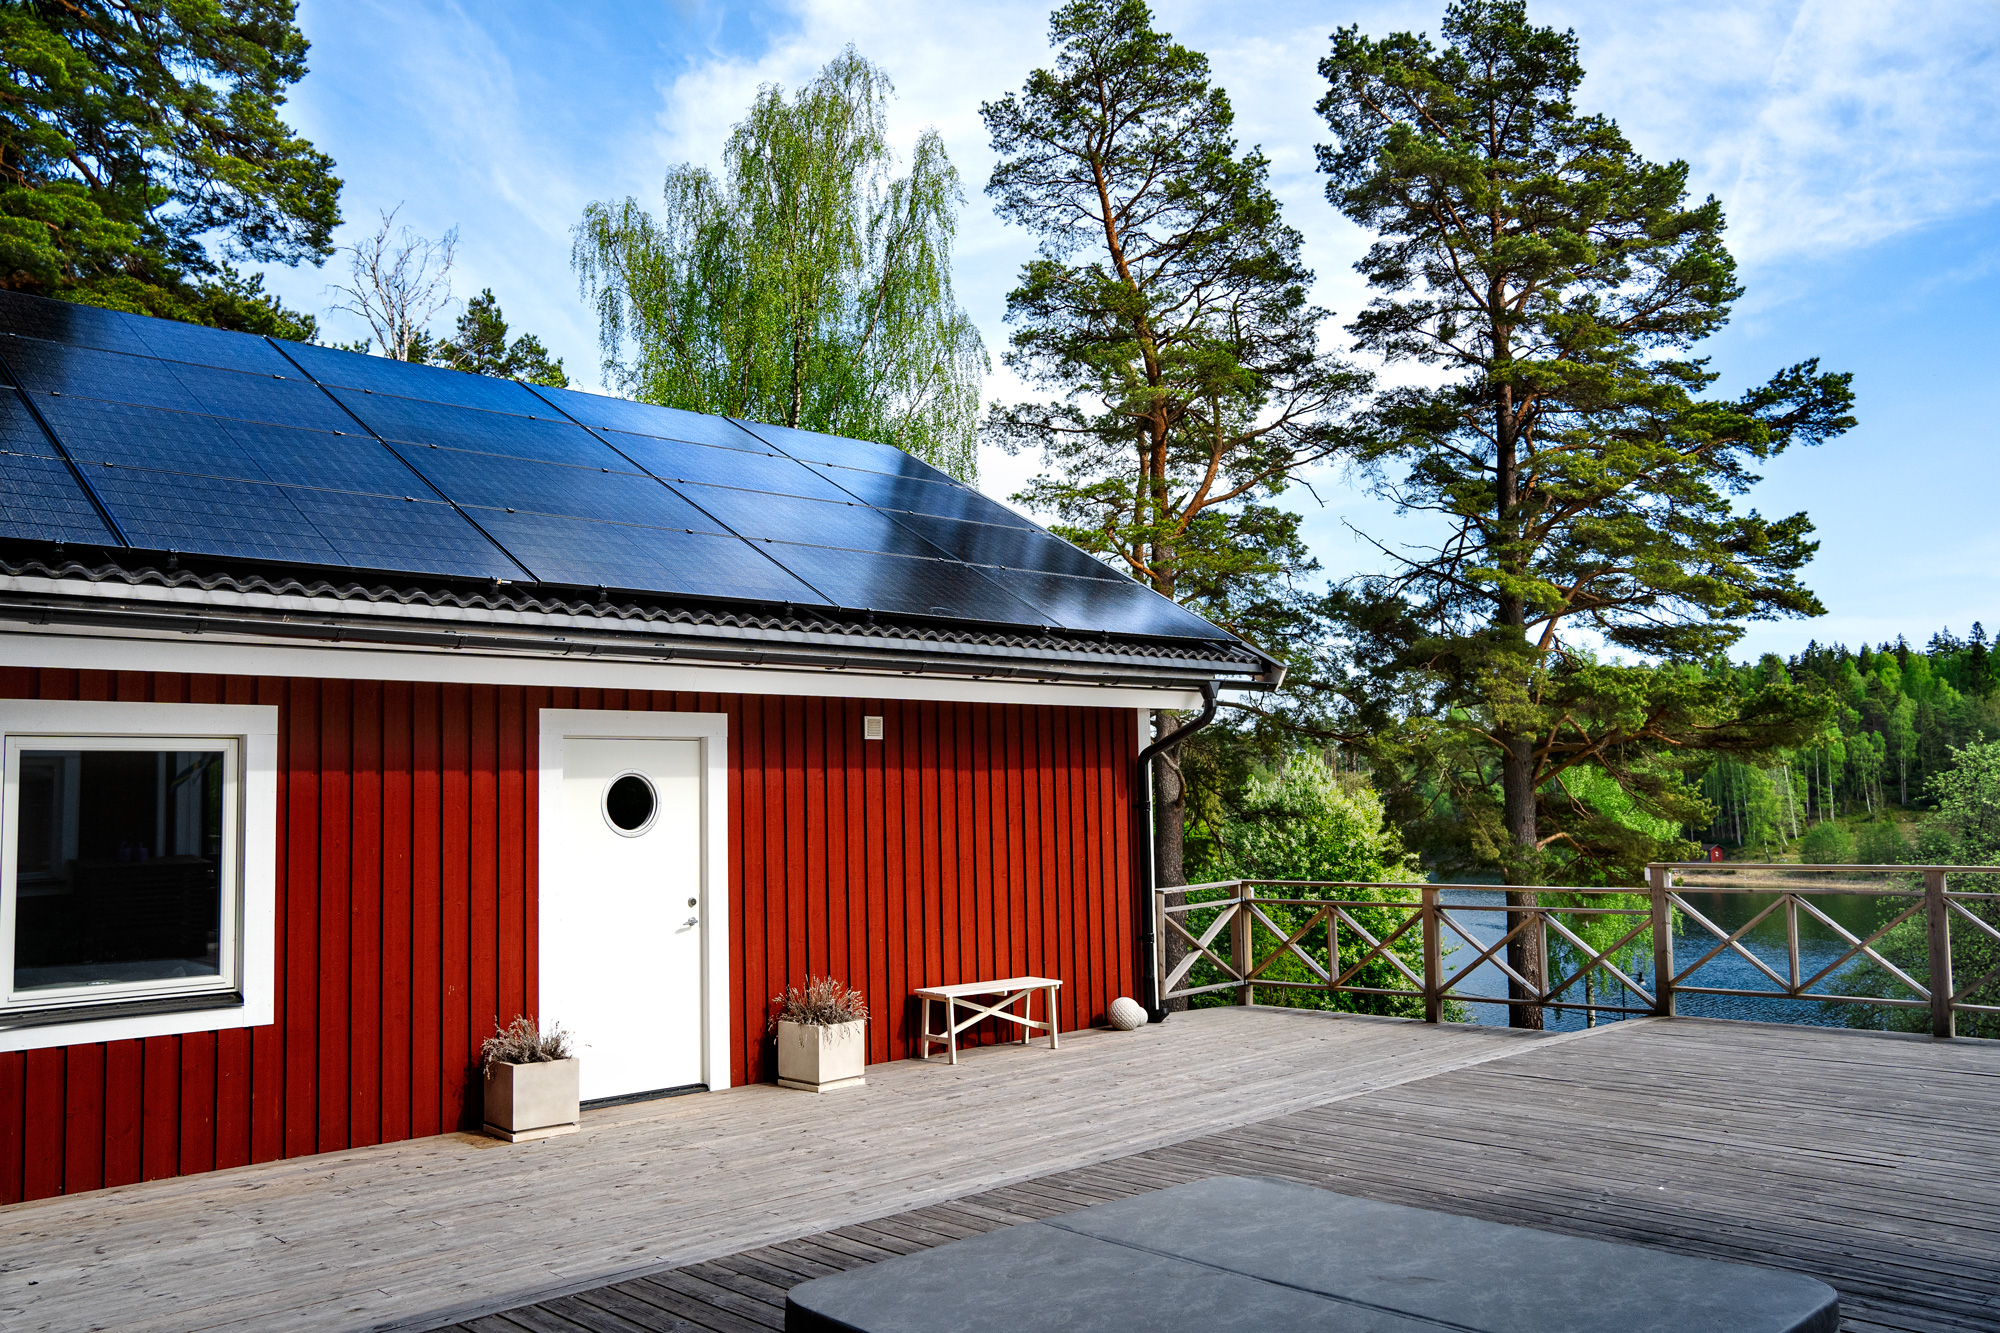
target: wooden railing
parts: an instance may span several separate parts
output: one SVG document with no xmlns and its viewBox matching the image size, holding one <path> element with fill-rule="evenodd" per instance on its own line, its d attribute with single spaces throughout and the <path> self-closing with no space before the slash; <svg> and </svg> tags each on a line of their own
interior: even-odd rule
<svg viewBox="0 0 2000 1333">
<path fill-rule="evenodd" d="M 1225 992 L 1250 1005 L 1259 990 L 1299 990 L 1403 1000 L 1433 1023 L 1453 1004 L 1500 1004 L 1610 1015 L 1673 1015 L 1677 995 L 1734 996 L 1927 1009 L 1934 1036 L 1954 1037 L 1957 1013 L 2000 1014 L 2000 1004 L 1975 1003 L 1972 997 L 2000 976 L 2000 966 L 1966 979 L 1954 975 L 1952 930 L 2000 945 L 2000 892 L 1953 890 L 1949 875 L 2000 876 L 1995 866 L 1808 866 L 1755 863 L 1686 863 L 1650 865 L 1647 886 L 1630 888 L 1512 890 L 1516 903 L 1445 903 L 1449 890 L 1500 891 L 1493 884 L 1372 884 L 1307 881 L 1233 881 L 1160 889 L 1155 904 L 1162 1000 Z M 1772 895 L 1773 900 L 1732 930 L 1717 924 L 1687 899 L 1695 893 Z M 1857 935 L 1813 902 L 1843 894 L 1888 900 L 1886 919 Z M 1849 963 L 1865 959 L 1907 991 L 1905 995 L 1855 994 L 1824 989 Z M 1725 953 L 1743 959 L 1769 987 L 1721 987 L 1696 984 L 1695 973 Z M 1879 947 L 1887 935 L 1920 916 L 1925 925 L 1924 964 L 1912 969 L 1886 956 Z M 1786 928 L 1787 967 L 1776 968 L 1745 945 L 1748 934 L 1779 912 Z M 1832 961 L 1808 968 L 1801 964 L 1800 925 L 1807 919 L 1837 938 L 1841 950 Z M 1509 963 L 1509 945 L 1518 940 L 1544 961 L 1557 941 L 1562 967 L 1544 966 L 1540 985 Z M 1507 996 L 1464 992 L 1460 984 L 1489 961 L 1508 981 Z M 1690 960 L 1676 950 L 1677 921 L 1714 940 Z M 1487 943 L 1470 923 L 1481 913 L 1505 915 L 1501 938 Z M 1582 1001 L 1570 994 L 1580 983 L 1616 981 L 1618 999 L 1599 1000 L 1588 983 Z M 1593 919 L 1616 921 L 1607 936 L 1583 924 Z"/>
</svg>

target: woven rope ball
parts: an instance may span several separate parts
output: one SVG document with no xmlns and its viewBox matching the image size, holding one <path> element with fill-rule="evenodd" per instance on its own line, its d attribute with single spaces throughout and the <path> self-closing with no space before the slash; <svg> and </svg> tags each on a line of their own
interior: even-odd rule
<svg viewBox="0 0 2000 1333">
<path fill-rule="evenodd" d="M 1147 1021 L 1146 1010 L 1130 997 L 1119 997 L 1113 1001 L 1109 1009 L 1109 1019 L 1113 1028 L 1122 1031 L 1130 1031 L 1143 1026 Z"/>
</svg>

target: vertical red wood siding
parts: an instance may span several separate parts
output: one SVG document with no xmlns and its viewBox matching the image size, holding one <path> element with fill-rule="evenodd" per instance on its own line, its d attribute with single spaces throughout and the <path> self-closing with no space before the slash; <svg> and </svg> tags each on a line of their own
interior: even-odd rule
<svg viewBox="0 0 2000 1333">
<path fill-rule="evenodd" d="M 273 704 L 279 708 L 278 881 L 274 1023 L 265 1027 L 0 1054 L 0 1203 L 476 1127 L 475 1052 L 491 1021 L 536 1009 L 538 732 L 543 707 L 727 713 L 732 1083 L 773 1078 L 764 1031 L 770 996 L 809 974 L 836 974 L 868 995 L 871 1062 L 913 1054 L 916 985 L 1016 974 L 1061 976 L 1064 1027 L 1101 1023 L 1112 997 L 1135 990 L 1128 779 L 1137 742 L 1132 710 L 0 668 L 0 697 Z M 862 740 L 866 715 L 885 717 L 884 740 Z"/>
</svg>

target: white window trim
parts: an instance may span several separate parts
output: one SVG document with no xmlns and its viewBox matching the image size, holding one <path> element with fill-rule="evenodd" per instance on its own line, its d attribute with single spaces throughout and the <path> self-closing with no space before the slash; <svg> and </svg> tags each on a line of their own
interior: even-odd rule
<svg viewBox="0 0 2000 1333">
<path fill-rule="evenodd" d="M 562 799 L 565 742 L 570 739 L 693 739 L 702 744 L 702 793 L 703 849 L 699 914 L 701 920 L 704 993 L 702 1081 L 712 1091 L 730 1087 L 731 1069 L 729 963 L 731 931 L 729 915 L 727 714 L 712 713 L 544 709 L 539 710 L 539 863 L 537 887 L 540 918 L 546 923 L 557 906 L 550 887 L 560 881 L 563 852 Z"/>
<path fill-rule="evenodd" d="M 0 1052 L 267 1025 L 273 1021 L 275 972 L 277 710 L 274 706 L 27 700 L 0 700 L 0 737 L 29 736 L 123 739 L 143 744 L 187 739 L 235 741 L 237 754 L 236 861 L 241 894 L 237 916 L 239 984 L 228 993 L 229 1003 L 157 1013 L 92 1017 L 80 1006 L 76 1018 L 12 1026 L 0 1015 Z M 12 811 L 0 800 L 0 820 L 11 823 Z M 132 1004 L 138 997 L 126 995 L 106 1003 Z M 11 826 L 0 833 L 11 844 Z"/>
</svg>

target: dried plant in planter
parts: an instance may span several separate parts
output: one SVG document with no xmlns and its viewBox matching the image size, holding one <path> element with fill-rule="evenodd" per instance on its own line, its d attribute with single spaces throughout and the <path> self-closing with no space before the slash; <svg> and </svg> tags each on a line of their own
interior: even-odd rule
<svg viewBox="0 0 2000 1333">
<path fill-rule="evenodd" d="M 571 1057 L 571 1036 L 557 1023 L 543 1034 L 532 1019 L 517 1015 L 516 1019 L 502 1029 L 496 1022 L 496 1034 L 484 1040 L 481 1047 L 482 1063 L 488 1067 L 497 1064 L 526 1064 L 564 1060 Z"/>
<path fill-rule="evenodd" d="M 788 987 L 782 995 L 774 996 L 772 1002 L 777 1007 L 768 1028 L 774 1032 L 779 1021 L 816 1026 L 830 1026 L 869 1018 L 865 996 L 834 978 L 809 978 L 804 987 Z"/>
</svg>

